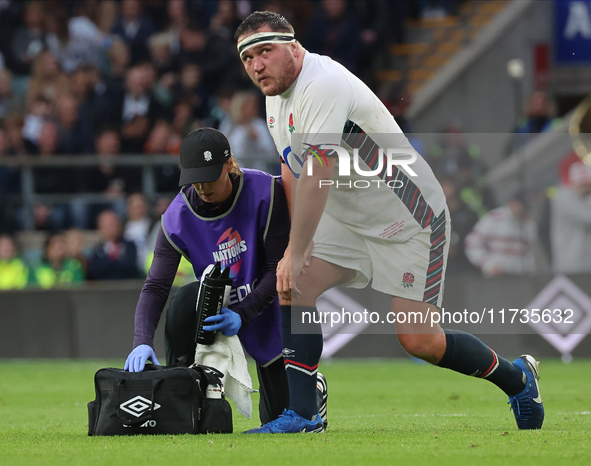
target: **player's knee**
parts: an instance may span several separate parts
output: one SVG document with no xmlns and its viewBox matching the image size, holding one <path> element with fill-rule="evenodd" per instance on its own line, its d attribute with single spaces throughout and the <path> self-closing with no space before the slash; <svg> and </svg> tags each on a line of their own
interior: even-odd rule
<svg viewBox="0 0 591 466">
<path fill-rule="evenodd" d="M 292 292 L 292 305 L 303 306 L 316 306 L 316 301 L 319 296 L 325 291 L 324 287 L 319 286 L 307 277 L 303 277 L 303 279 L 298 280 L 298 289 L 300 293 L 296 298 Z"/>
<path fill-rule="evenodd" d="M 433 335 L 425 334 L 399 334 L 398 339 L 402 347 L 412 356 L 429 361 L 434 360 L 435 353 L 433 343 Z"/>
</svg>

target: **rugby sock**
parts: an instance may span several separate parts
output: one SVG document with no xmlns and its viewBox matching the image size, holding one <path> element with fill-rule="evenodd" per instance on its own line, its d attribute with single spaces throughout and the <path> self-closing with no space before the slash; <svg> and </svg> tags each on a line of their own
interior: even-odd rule
<svg viewBox="0 0 591 466">
<path fill-rule="evenodd" d="M 288 380 L 290 397 L 289 409 L 294 411 L 306 419 L 311 420 L 318 414 L 317 399 L 317 378 L 318 364 L 323 348 L 323 337 L 320 323 L 313 323 L 314 316 L 318 320 L 316 307 L 292 306 L 281 306 L 282 340 L 284 362 Z M 306 316 L 305 325 L 302 324 L 302 316 Z M 293 333 L 299 330 L 307 333 Z M 312 319 L 307 318 L 312 315 Z M 308 324 L 308 320 L 313 321 Z"/>
<path fill-rule="evenodd" d="M 497 355 L 494 351 L 473 335 L 457 330 L 445 329 L 447 347 L 444 354 L 438 366 L 456 371 L 468 375 L 486 379 L 495 384 L 509 396 L 517 395 L 525 388 L 524 373 L 520 368 L 511 362 Z"/>
</svg>

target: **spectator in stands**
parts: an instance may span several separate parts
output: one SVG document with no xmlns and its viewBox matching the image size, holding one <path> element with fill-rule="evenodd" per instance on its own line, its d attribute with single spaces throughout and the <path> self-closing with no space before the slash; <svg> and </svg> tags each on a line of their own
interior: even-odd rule
<svg viewBox="0 0 591 466">
<path fill-rule="evenodd" d="M 69 94 L 81 105 L 85 105 L 90 98 L 91 90 L 90 73 L 86 72 L 85 67 L 79 67 L 68 75 L 69 83 Z"/>
<path fill-rule="evenodd" d="M 22 16 L 21 5 L 16 5 L 15 2 L 6 2 L 0 10 L 0 70 L 7 68 L 12 70 L 12 67 L 10 63 L 10 38 L 14 32 L 14 28 L 20 23 L 20 17 Z"/>
<path fill-rule="evenodd" d="M 515 131 L 516 133 L 508 148 L 507 155 L 511 155 L 514 152 L 520 149 L 530 142 L 537 134 L 551 131 L 554 126 L 556 121 L 553 115 L 554 108 L 546 92 L 542 91 L 536 91 L 528 98 L 525 115 L 522 121 L 518 122 Z"/>
<path fill-rule="evenodd" d="M 141 168 L 116 165 L 112 163 L 120 154 L 121 145 L 119 135 L 115 129 L 106 127 L 100 132 L 95 141 L 97 155 L 101 158 L 100 166 L 81 170 L 75 178 L 77 182 L 77 192 L 84 193 L 104 193 L 103 202 L 89 202 L 83 197 L 79 196 L 71 201 L 70 206 L 72 211 L 74 226 L 82 229 L 93 228 L 96 215 L 104 209 L 114 210 L 122 219 L 126 217 L 126 210 L 125 193 L 138 192 L 141 188 Z"/>
<path fill-rule="evenodd" d="M 0 194 L 5 193 L 17 194 L 19 185 L 20 170 L 18 167 L 2 166 L 0 164 Z M 7 132 L 0 124 L 0 160 L 5 159 L 10 156 L 9 151 L 9 142 Z"/>
<path fill-rule="evenodd" d="M 178 55 L 180 48 L 180 37 L 181 33 L 189 24 L 190 19 L 185 1 L 186 0 L 169 0 L 166 5 L 167 9 L 168 22 L 169 22 L 166 32 L 170 38 L 170 50 L 174 55 Z"/>
<path fill-rule="evenodd" d="M 57 104 L 57 113 L 59 129 L 59 149 L 62 154 L 70 155 L 77 154 L 94 154 L 94 137 L 92 129 L 90 125 L 80 113 L 78 103 L 72 95 L 66 94 L 61 98 Z"/>
<path fill-rule="evenodd" d="M 29 286 L 47 289 L 58 287 L 69 287 L 79 285 L 85 280 L 83 266 L 77 259 L 67 256 L 67 248 L 66 237 L 62 232 L 49 235 L 45 243 L 44 252 L 44 256 L 41 263 L 31 268 L 29 276 Z"/>
<path fill-rule="evenodd" d="M 470 146 L 466 143 L 463 131 L 461 125 L 458 121 L 454 121 L 445 127 L 442 132 L 438 141 L 429 151 L 427 159 L 436 176 L 441 177 L 456 177 L 459 175 L 460 165 L 471 170 L 473 178 L 478 179 L 486 174 L 486 167 L 480 159 L 480 148 L 475 145 Z M 471 159 L 468 163 L 467 159 Z"/>
<path fill-rule="evenodd" d="M 240 82 L 242 72 L 240 68 L 240 63 L 236 58 L 235 45 L 231 39 L 220 35 L 214 31 L 206 32 L 191 24 L 180 33 L 180 49 L 178 58 L 180 63 L 193 63 L 199 65 L 202 75 L 202 83 L 209 93 L 214 94 L 220 88 L 224 86 L 235 86 L 236 82 Z"/>
<path fill-rule="evenodd" d="M 193 130 L 204 126 L 204 122 L 195 118 L 192 107 L 189 103 L 182 101 L 178 101 L 173 108 L 173 118 L 171 127 L 174 134 L 183 137 L 185 136 Z M 205 119 L 209 121 L 209 118 Z"/>
<path fill-rule="evenodd" d="M 20 194 L 20 183 L 21 171 L 19 167 L 4 166 L 0 166 L 0 233 L 10 233 L 16 229 L 15 220 L 15 216 L 18 201 L 13 197 Z M 10 154 L 9 140 L 7 131 L 0 125 L 0 161 L 9 157 L 14 157 L 14 154 Z"/>
<path fill-rule="evenodd" d="M 146 16 L 151 20 L 154 26 L 157 31 L 163 31 L 167 23 L 167 6 L 168 0 L 151 0 L 147 1 L 141 0 L 144 9 L 143 11 Z"/>
<path fill-rule="evenodd" d="M 124 232 L 123 236 L 126 240 L 131 241 L 135 244 L 137 253 L 137 264 L 138 270 L 143 271 L 147 254 L 147 240 L 151 223 L 148 213 L 148 206 L 144 194 L 136 193 L 129 196 L 127 200 L 127 221 L 124 228 Z"/>
<path fill-rule="evenodd" d="M 470 156 L 466 154 L 460 156 L 457 162 L 457 176 L 460 198 L 466 203 L 481 217 L 496 206 L 496 202 L 491 189 L 487 186 L 485 177 L 475 175 L 478 171 L 474 169 L 474 159 Z"/>
<path fill-rule="evenodd" d="M 95 21 L 97 27 L 101 30 L 104 35 L 109 35 L 114 25 L 118 18 L 118 3 L 114 0 L 103 0 L 98 3 L 96 8 Z"/>
<path fill-rule="evenodd" d="M 124 152 L 133 153 L 140 153 L 142 150 L 152 125 L 159 118 L 166 116 L 165 111 L 155 98 L 152 89 L 154 84 L 152 70 L 149 66 L 139 65 L 129 69 L 126 75 L 126 82 L 125 93 L 118 99 L 113 102 L 114 107 L 121 109 L 119 119 L 122 123 L 122 143 Z"/>
<path fill-rule="evenodd" d="M 569 169 L 569 183 L 561 186 L 551 201 L 551 237 L 553 264 L 556 273 L 591 273 L 591 168 L 580 161 L 571 165 Z"/>
<path fill-rule="evenodd" d="M 411 134 L 413 131 L 410 123 L 405 114 L 412 102 L 412 96 L 407 86 L 400 88 L 393 88 L 388 90 L 383 97 L 380 97 L 385 106 L 390 112 L 399 126 L 403 133 L 407 134 L 412 139 L 417 137 Z"/>
<path fill-rule="evenodd" d="M 121 15 L 116 21 L 111 30 L 113 34 L 117 35 L 129 45 L 131 53 L 131 63 L 136 64 L 144 60 L 149 60 L 150 56 L 147 44 L 149 37 L 157 31 L 153 23 L 150 18 L 143 14 L 143 6 L 141 1 L 137 0 L 123 0 L 121 3 Z"/>
<path fill-rule="evenodd" d="M 88 278 L 91 280 L 107 280 L 130 279 L 139 278 L 139 273 L 137 267 L 137 251 L 134 243 L 123 238 L 122 235 L 122 225 L 121 220 L 115 212 L 108 210 L 102 212 L 98 217 L 97 221 L 99 234 L 101 238 L 101 243 L 95 247 L 90 258 L 88 268 Z"/>
<path fill-rule="evenodd" d="M 68 74 L 87 64 L 91 64 L 98 67 L 102 64 L 106 50 L 111 43 L 98 27 L 94 24 L 90 18 L 83 16 L 68 17 L 67 12 L 62 8 L 53 8 L 47 13 L 45 22 L 48 33 L 46 37 L 47 46 L 56 56 L 63 71 Z"/>
<path fill-rule="evenodd" d="M 19 115 L 11 114 L 4 119 L 4 126 L 6 130 L 7 144 L 7 153 L 10 155 L 25 155 L 30 154 L 33 150 L 33 145 L 27 144 L 23 135 L 24 119 Z"/>
<path fill-rule="evenodd" d="M 105 107 L 104 100 L 111 100 L 107 89 L 107 84 L 101 75 L 98 68 L 89 64 L 78 69 L 69 75 L 69 93 L 79 104 L 78 109 L 79 115 L 81 120 L 89 124 L 91 131 L 98 130 L 103 124 L 114 120 L 112 116 L 101 113 L 102 108 Z"/>
<path fill-rule="evenodd" d="M 173 98 L 175 102 L 184 102 L 190 104 L 192 116 L 199 119 L 204 119 L 210 114 L 209 103 L 209 93 L 201 83 L 201 70 L 198 65 L 191 63 L 187 63 L 182 66 L 179 81 L 173 89 Z"/>
<path fill-rule="evenodd" d="M 358 67 L 360 75 L 364 82 L 373 84 L 375 72 L 373 62 L 377 56 L 381 54 L 392 42 L 400 43 L 404 42 L 404 20 L 403 9 L 400 4 L 404 2 L 373 1 L 369 2 L 355 2 L 356 13 L 361 19 L 362 23 L 360 36 L 363 46 Z"/>
<path fill-rule="evenodd" d="M 40 202 L 35 202 L 32 207 L 33 223 L 33 229 L 36 231 L 44 231 L 46 232 L 60 230 L 54 226 L 54 222 L 52 220 L 53 213 L 53 209 L 47 205 Z M 21 228 L 24 228 L 24 221 L 21 220 Z"/>
<path fill-rule="evenodd" d="M 158 232 L 161 226 L 161 217 L 172 202 L 172 197 L 163 196 L 156 200 L 156 201 L 152 207 L 151 214 L 152 222 L 151 220 L 150 230 L 147 241 L 147 248 L 149 251 L 153 251 L 155 247 L 157 239 Z"/>
<path fill-rule="evenodd" d="M 210 20 L 209 27 L 210 31 L 222 37 L 230 39 L 242 21 L 237 15 L 235 3 L 229 0 L 218 0 L 217 5 L 217 10 Z"/>
<path fill-rule="evenodd" d="M 549 131 L 551 129 L 553 120 L 553 107 L 546 92 L 542 91 L 536 91 L 529 97 L 526 112 L 525 121 L 518 125 L 517 130 L 518 133 L 524 133 L 528 134 L 533 133 L 541 133 Z"/>
<path fill-rule="evenodd" d="M 212 101 L 213 105 L 209 116 L 208 121 L 211 126 L 219 129 L 225 125 L 231 125 L 230 109 L 233 95 L 236 91 L 236 89 L 232 87 L 222 87 L 217 92 L 214 99 Z"/>
<path fill-rule="evenodd" d="M 55 55 L 50 51 L 44 51 L 37 55 L 33 63 L 31 79 L 26 97 L 26 101 L 28 106 L 37 99 L 42 98 L 46 100 L 52 105 L 59 101 L 62 96 L 68 92 L 69 81 L 66 75 L 62 71 Z"/>
<path fill-rule="evenodd" d="M 0 290 L 21 289 L 26 287 L 28 280 L 29 271 L 23 260 L 19 258 L 16 244 L 13 237 L 9 235 L 3 234 L 0 237 Z"/>
<path fill-rule="evenodd" d="M 309 51 L 329 56 L 340 63 L 352 72 L 357 73 L 358 63 L 363 46 L 361 38 L 361 24 L 358 18 L 347 8 L 348 4 L 345 0 L 323 0 L 310 22 L 307 35 L 304 44 Z"/>
<path fill-rule="evenodd" d="M 144 147 L 144 153 L 148 154 L 161 155 L 167 154 L 178 158 L 182 137 L 174 132 L 169 124 L 163 120 L 159 120 L 152 130 Z M 178 172 L 178 160 L 176 165 L 159 165 L 154 168 L 155 179 L 157 192 L 169 193 L 178 192 Z"/>
<path fill-rule="evenodd" d="M 44 7 L 44 2 L 38 1 L 30 1 L 25 4 L 23 16 L 24 24 L 14 30 L 8 41 L 10 45 L 5 51 L 7 52 L 6 59 L 9 67 L 15 74 L 23 76 L 31 74 L 31 65 L 36 56 L 45 48 Z"/>
<path fill-rule="evenodd" d="M 464 202 L 460 199 L 455 182 L 453 178 L 448 177 L 440 180 L 441 185 L 443 189 L 450 214 L 451 230 L 447 269 L 447 275 L 456 275 L 473 273 L 477 270 L 474 266 L 468 259 L 465 252 L 465 239 L 471 231 L 478 220 L 478 215 Z"/>
<path fill-rule="evenodd" d="M 64 233 L 66 241 L 66 253 L 67 257 L 75 259 L 81 264 L 86 276 L 86 272 L 88 263 L 88 258 L 90 254 L 86 247 L 86 237 L 83 231 L 77 228 L 73 228 L 68 230 Z"/>
<path fill-rule="evenodd" d="M 109 73 L 110 81 L 120 82 L 122 87 L 126 73 L 131 62 L 131 54 L 129 46 L 124 42 L 120 40 L 114 40 L 112 45 L 108 52 L 107 56 L 109 63 Z"/>
<path fill-rule="evenodd" d="M 174 133 L 170 124 L 164 120 L 158 120 L 154 126 L 145 144 L 143 152 L 147 154 L 164 155 L 178 155 L 182 138 L 178 135 Z"/>
<path fill-rule="evenodd" d="M 86 99 L 88 118 L 95 132 L 107 125 L 121 125 L 122 112 L 121 109 L 121 103 L 125 90 L 125 76 L 128 70 L 130 59 L 129 47 L 123 42 L 115 39 L 108 53 L 108 71 L 102 75 L 97 68 L 86 67 L 86 77 L 88 81 L 89 91 Z"/>
<path fill-rule="evenodd" d="M 505 205 L 493 210 L 481 218 L 467 237 L 465 242 L 466 254 L 468 258 L 475 266 L 479 268 L 485 277 L 493 277 L 504 274 L 515 275 L 533 274 L 536 269 L 535 251 L 537 240 L 536 225 L 534 219 L 527 213 L 525 196 L 524 192 L 519 192 Z"/>
<path fill-rule="evenodd" d="M 68 167 L 39 167 L 33 169 L 33 174 L 35 191 L 40 194 L 62 194 L 74 192 L 73 175 L 73 169 Z M 58 126 L 54 121 L 46 120 L 43 124 L 41 128 L 37 150 L 38 156 L 42 158 L 51 158 L 58 154 L 59 140 Z M 68 215 L 68 205 L 63 203 L 47 203 L 46 205 L 50 212 L 49 217 L 49 223 L 46 227 L 39 225 L 43 230 L 47 227 L 52 230 L 62 230 L 67 228 L 69 220 Z M 39 208 L 39 213 L 38 217 L 41 225 L 45 217 L 43 208 Z"/>
<path fill-rule="evenodd" d="M 157 76 L 159 85 L 170 92 L 170 89 L 177 83 L 177 74 L 179 70 L 179 65 L 175 55 L 172 54 L 171 47 L 173 36 L 169 33 L 158 33 L 151 36 L 149 40 L 149 46 L 151 57 L 151 62 L 155 69 Z"/>
<path fill-rule="evenodd" d="M 302 36 L 305 36 L 308 30 L 310 19 L 315 15 L 315 7 L 316 1 L 308 0 L 270 0 L 263 1 L 258 4 L 253 4 L 250 10 L 241 12 L 240 16 L 244 18 L 254 11 L 271 11 L 282 15 L 288 19 L 296 31 L 301 31 Z"/>
<path fill-rule="evenodd" d="M 276 174 L 281 170 L 277 161 L 276 149 L 272 138 L 269 132 L 265 121 L 259 114 L 259 101 L 258 94 L 250 92 L 237 92 L 232 98 L 230 109 L 231 122 L 220 126 L 220 131 L 227 137 L 233 152 L 233 156 L 239 164 L 248 168 L 254 168 Z"/>
<path fill-rule="evenodd" d="M 0 68 L 0 121 L 8 115 L 15 113 L 24 113 L 24 100 L 19 95 L 14 93 L 12 87 L 12 76 L 9 70 Z"/>
<path fill-rule="evenodd" d="M 50 102 L 46 99 L 42 97 L 38 97 L 31 102 L 28 106 L 28 111 L 24 118 L 24 123 L 22 129 L 22 134 L 24 138 L 24 144 L 28 153 L 35 152 L 35 148 L 39 143 L 41 129 L 44 123 L 53 116 L 52 114 Z"/>
</svg>

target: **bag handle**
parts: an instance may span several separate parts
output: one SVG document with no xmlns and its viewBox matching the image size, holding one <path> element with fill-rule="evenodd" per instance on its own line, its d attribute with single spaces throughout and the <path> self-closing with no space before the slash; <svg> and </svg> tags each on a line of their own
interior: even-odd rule
<svg viewBox="0 0 591 466">
<path fill-rule="evenodd" d="M 210 366 L 194 364 L 189 368 L 195 370 L 198 372 L 204 377 L 208 385 L 215 384 L 222 384 L 222 379 L 224 376 L 224 374 L 216 368 Z"/>
<path fill-rule="evenodd" d="M 120 393 L 122 385 L 125 385 L 125 379 L 121 379 L 118 381 L 117 396 L 117 409 L 116 413 L 110 416 L 111 419 L 121 423 L 122 425 L 133 426 L 139 426 L 152 419 L 155 403 L 154 401 L 155 397 L 155 392 L 162 379 L 154 380 L 152 382 L 152 389 L 150 402 L 151 402 L 149 410 L 144 414 L 136 419 L 131 420 L 125 419 L 122 415 L 120 405 Z"/>
</svg>

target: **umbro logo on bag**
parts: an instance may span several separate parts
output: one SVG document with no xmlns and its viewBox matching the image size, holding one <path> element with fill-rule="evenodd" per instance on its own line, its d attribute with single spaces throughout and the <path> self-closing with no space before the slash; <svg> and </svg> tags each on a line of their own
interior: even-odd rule
<svg viewBox="0 0 591 466">
<path fill-rule="evenodd" d="M 153 402 L 141 396 L 137 396 L 123 403 L 121 403 L 119 407 L 123 410 L 132 415 L 139 418 L 141 416 L 148 410 L 149 410 Z M 155 402 L 153 410 L 157 410 L 162 406 Z"/>
</svg>

